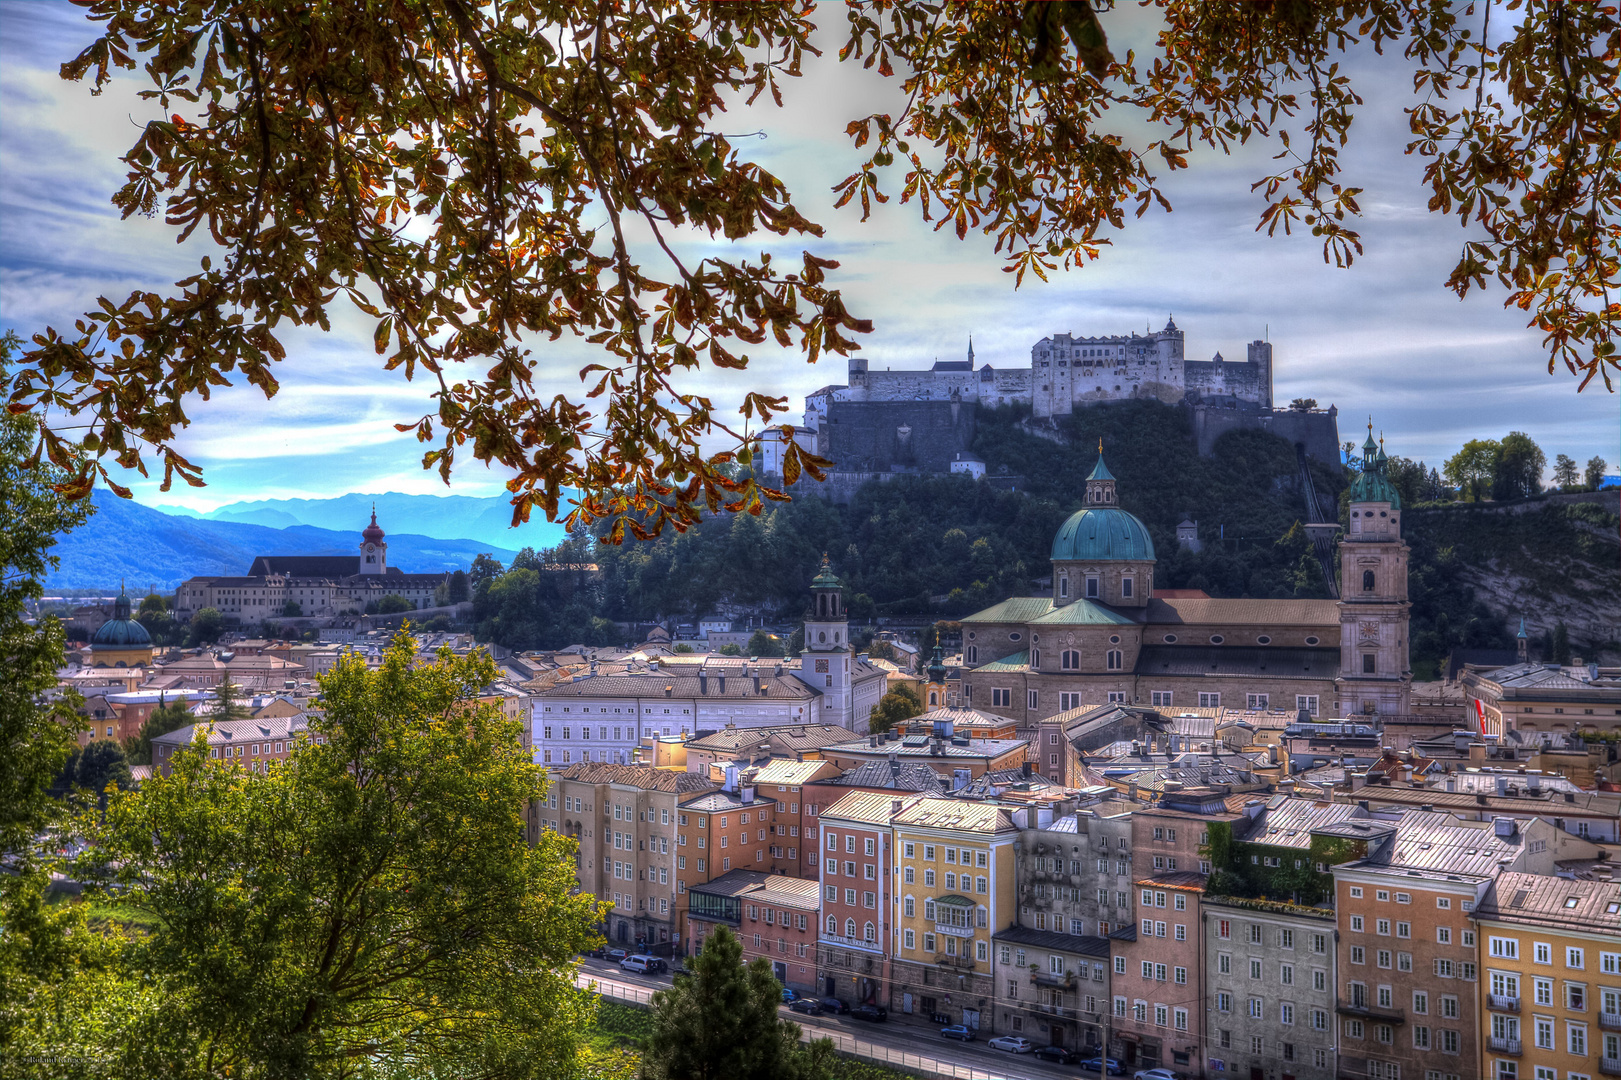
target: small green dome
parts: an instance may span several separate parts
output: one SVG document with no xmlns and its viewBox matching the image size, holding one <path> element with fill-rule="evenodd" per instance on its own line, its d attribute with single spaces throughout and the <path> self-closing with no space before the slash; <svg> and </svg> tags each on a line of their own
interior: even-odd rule
<svg viewBox="0 0 1621 1080">
<path fill-rule="evenodd" d="M 1349 494 L 1350 503 L 1369 502 L 1388 502 L 1393 509 L 1401 509 L 1400 496 L 1394 486 L 1384 474 L 1381 468 L 1375 467 L 1361 472 L 1352 483 Z"/>
<path fill-rule="evenodd" d="M 1133 514 L 1114 507 L 1086 507 L 1071 515 L 1059 529 L 1052 546 L 1051 557 L 1052 561 L 1156 561 L 1154 548 L 1145 525 Z"/>
</svg>

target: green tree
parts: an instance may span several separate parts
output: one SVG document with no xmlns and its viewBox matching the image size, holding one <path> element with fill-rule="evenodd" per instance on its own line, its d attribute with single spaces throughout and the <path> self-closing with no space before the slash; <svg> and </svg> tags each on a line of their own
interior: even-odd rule
<svg viewBox="0 0 1621 1080">
<path fill-rule="evenodd" d="M 720 655 L 733 656 L 743 656 L 743 651 L 739 646 L 734 643 L 728 643 L 721 646 L 717 651 Z"/>
<path fill-rule="evenodd" d="M 159 706 L 146 718 L 138 734 L 127 749 L 128 758 L 137 764 L 154 765 L 151 746 L 153 738 L 179 730 L 196 722 L 197 718 L 182 703 L 168 704 L 160 697 Z"/>
<path fill-rule="evenodd" d="M 402 613 L 414 610 L 414 603 L 396 594 L 391 594 L 383 596 L 378 605 L 378 613 L 387 615 Z"/>
<path fill-rule="evenodd" d="M 677 643 L 672 648 L 672 653 L 677 654 L 694 654 L 695 650 L 691 645 L 684 643 Z"/>
<path fill-rule="evenodd" d="M 1607 464 L 1603 457 L 1595 456 L 1588 461 L 1584 471 L 1585 484 L 1589 490 L 1598 490 L 1602 484 Z"/>
<path fill-rule="evenodd" d="M 746 656 L 763 658 L 780 657 L 785 655 L 783 643 L 781 639 L 762 630 L 756 630 L 751 636 L 745 649 Z"/>
<path fill-rule="evenodd" d="M 450 576 L 448 583 L 447 599 L 450 604 L 456 604 L 466 602 L 470 599 L 470 589 L 468 573 L 457 568 Z"/>
<path fill-rule="evenodd" d="M 1550 657 L 1553 661 L 1562 665 L 1570 665 L 1573 655 L 1567 626 L 1561 619 L 1554 628 L 1551 641 Z"/>
<path fill-rule="evenodd" d="M 548 832 L 533 847 L 524 841 L 524 808 L 544 795 L 546 778 L 520 745 L 520 726 L 475 697 L 497 674 L 488 656 L 440 654 L 435 664 L 417 666 L 413 641 L 403 633 L 394 638 L 377 672 L 350 656 L 320 680 L 324 711 L 311 721 L 312 734 L 282 767 L 262 776 L 209 760 L 200 743 L 176 756 L 171 773 L 113 800 L 96 837 L 94 866 L 128 889 L 108 901 L 151 925 L 150 933 L 123 939 L 112 974 L 79 974 L 56 992 L 78 1006 L 72 1011 L 42 1010 L 33 1020 L 31 1052 L 91 1059 L 102 1075 L 185 1075 L 199 1078 L 401 1076 L 553 1077 L 570 1075 L 594 1002 L 573 984 L 577 954 L 593 945 L 607 906 L 575 891 L 575 842 Z"/>
<path fill-rule="evenodd" d="M 789 656 L 798 656 L 804 652 L 804 630 L 803 625 L 798 625 L 790 635 L 784 653 Z"/>
<path fill-rule="evenodd" d="M 1458 453 L 1447 459 L 1443 466 L 1443 472 L 1448 481 L 1462 492 L 1467 493 L 1469 501 L 1480 501 L 1482 488 L 1489 488 L 1498 470 L 1498 463 L 1502 450 L 1501 444 L 1494 440 L 1470 440 L 1464 444 Z"/>
<path fill-rule="evenodd" d="M 1562 490 L 1571 490 L 1576 488 L 1580 482 L 1578 466 L 1575 460 L 1565 454 L 1561 453 L 1556 456 L 1552 477 L 1554 484 Z"/>
<path fill-rule="evenodd" d="M 1318 404 L 1317 400 L 1312 398 L 1296 398 L 1291 401 L 1289 409 L 1293 411 L 1308 412 L 1317 408 Z"/>
<path fill-rule="evenodd" d="M 88 501 L 68 503 L 52 486 L 69 478 L 53 466 L 24 467 L 38 430 L 31 418 L 0 412 L 0 658 L 0 815 L 0 927 L 0 1048 L 9 1062 L 19 1061 L 15 1047 L 30 1019 L 29 1004 L 49 997 L 52 987 L 82 960 L 79 949 L 93 943 L 89 935 L 68 933 L 83 920 L 65 905 L 46 905 L 45 893 L 58 860 L 36 840 L 47 830 L 61 824 L 65 808 L 51 796 L 54 781 L 78 752 L 76 735 L 85 726 L 75 710 L 81 699 L 74 693 L 57 694 L 57 672 L 64 664 L 65 635 L 55 615 L 27 622 L 28 608 L 44 596 L 43 582 L 59 561 L 51 551 L 61 535 L 81 525 L 94 508 Z M 0 337 L 0 379 L 17 342 L 10 334 Z"/>
<path fill-rule="evenodd" d="M 106 808 L 106 788 L 112 784 L 119 790 L 126 790 L 133 786 L 133 779 L 127 755 L 122 745 L 116 740 L 103 738 L 90 741 L 78 755 L 73 776 L 74 784 L 95 795 L 101 808 Z"/>
<path fill-rule="evenodd" d="M 650 1080 L 824 1080 L 831 1076 L 832 1042 L 823 1038 L 807 1047 L 800 1046 L 801 1027 L 778 1016 L 782 987 L 772 974 L 770 962 L 759 956 L 744 967 L 741 943 L 729 927 L 718 926 L 671 988 L 653 993 L 652 1030 L 644 1045 L 643 1076 Z"/>
<path fill-rule="evenodd" d="M 887 732 L 903 721 L 922 714 L 924 708 L 915 692 L 907 684 L 898 684 L 881 698 L 880 702 L 872 707 L 869 718 L 869 731 L 874 734 Z"/>
<path fill-rule="evenodd" d="M 1546 455 L 1528 435 L 1521 432 L 1512 432 L 1502 440 L 1493 476 L 1493 496 L 1498 499 L 1512 499 L 1533 496 L 1541 492 L 1541 480 L 1546 467 Z"/>
<path fill-rule="evenodd" d="M 272 395 L 293 326 L 330 325 L 349 304 L 371 323 L 375 348 L 401 376 L 480 369 L 435 388 L 415 427 L 428 469 L 497 461 L 511 470 L 515 523 L 577 503 L 576 523 L 603 520 L 613 542 L 722 509 L 756 512 L 785 495 L 752 479 L 761 431 L 788 402 L 741 388 L 736 419 L 712 407 L 706 381 L 748 365 L 748 345 L 801 349 L 808 361 L 851 352 L 870 325 L 839 290 L 839 264 L 808 249 L 824 231 L 795 205 L 793 189 L 748 143 L 722 133 L 721 111 L 740 99 L 780 106 L 784 81 L 839 63 L 862 64 L 877 85 L 869 100 L 904 99 L 902 110 L 857 116 L 845 127 L 854 152 L 834 206 L 898 200 L 966 240 L 971 229 L 993 240 L 1014 283 L 1086 265 L 1133 214 L 1169 205 L 1164 176 L 1214 159 L 1191 151 L 1268 144 L 1255 182 L 1266 232 L 1309 230 L 1327 262 L 1347 266 L 1362 252 L 1356 225 L 1364 193 L 1341 172 L 1340 155 L 1362 101 L 1345 57 L 1396 46 L 1421 95 L 1403 109 L 1432 209 L 1471 229 L 1445 285 L 1461 295 L 1495 282 L 1543 337 L 1548 367 L 1608 383 L 1621 360 L 1611 341 L 1620 312 L 1592 301 L 1615 288 L 1621 170 L 1613 169 L 1614 5 L 1529 4 L 1488 35 L 1471 9 L 1452 4 L 1209 4 L 1161 0 L 1143 48 L 1113 50 L 1106 33 L 1126 11 L 1099 4 L 670 5 L 438 1 L 392 7 L 329 2 L 284 20 L 223 0 L 173 6 L 109 0 L 86 9 L 100 34 L 61 73 L 103 89 L 120 67 L 141 72 L 156 113 L 122 156 L 128 176 L 112 199 L 124 214 L 162 214 L 207 253 L 165 296 L 147 288 L 85 304 L 82 326 L 42 329 L 10 384 L 9 401 L 88 437 L 81 495 L 106 460 L 163 459 L 166 481 L 198 477 L 179 446 L 195 400 L 228 371 Z M 537 336 L 571 337 L 599 348 L 575 395 L 535 392 Z M 785 483 L 819 467 L 786 429 L 781 447 Z M 696 264 L 670 246 L 671 229 L 717 239 Z M 756 258 L 764 235 L 797 258 Z M 811 44 L 827 32 L 845 39 L 838 50 Z"/>
<path fill-rule="evenodd" d="M 194 646 L 211 644 L 219 640 L 224 628 L 224 619 L 222 613 L 214 607 L 204 607 L 196 612 L 192 617 L 189 624 L 188 643 Z"/>
<path fill-rule="evenodd" d="M 214 703 L 210 715 L 211 722 L 222 723 L 249 718 L 250 710 L 242 703 L 241 686 L 231 681 L 228 673 L 214 690 Z"/>
<path fill-rule="evenodd" d="M 280 613 L 282 617 L 297 618 L 303 615 L 301 605 L 297 600 L 289 599 L 283 606 Z"/>
</svg>

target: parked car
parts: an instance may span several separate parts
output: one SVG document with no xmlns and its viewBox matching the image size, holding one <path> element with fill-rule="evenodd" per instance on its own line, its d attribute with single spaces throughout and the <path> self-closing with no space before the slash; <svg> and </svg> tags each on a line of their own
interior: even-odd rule
<svg viewBox="0 0 1621 1080">
<path fill-rule="evenodd" d="M 798 995 L 791 989 L 784 987 L 781 992 L 781 1000 L 785 1003 L 791 1003 L 798 999 Z"/>
<path fill-rule="evenodd" d="M 788 1005 L 791 1011 L 811 1016 L 818 1016 L 823 1014 L 823 1010 L 819 1002 L 814 999 L 806 998 L 797 998 Z"/>
<path fill-rule="evenodd" d="M 619 948 L 609 948 L 604 951 L 602 958 L 615 963 L 622 961 L 627 958 L 630 954 L 627 950 Z"/>
<path fill-rule="evenodd" d="M 625 957 L 619 964 L 622 970 L 629 972 L 643 974 L 656 974 L 666 970 L 668 966 L 666 962 L 661 959 L 643 954 L 638 954 Z"/>
<path fill-rule="evenodd" d="M 973 1031 L 964 1025 L 949 1025 L 941 1029 L 940 1033 L 942 1037 L 966 1042 L 975 1040 L 975 1035 Z"/>
<path fill-rule="evenodd" d="M 872 1022 L 887 1022 L 887 1011 L 885 1007 L 868 1004 L 862 1004 L 853 1008 L 850 1012 L 851 1018 Z"/>
<path fill-rule="evenodd" d="M 998 1036 L 987 1040 L 987 1046 L 994 1049 L 1003 1050 L 1017 1054 L 1030 1053 L 1033 1049 L 1033 1045 L 1028 1039 L 1018 1036 Z"/>
<path fill-rule="evenodd" d="M 819 1000 L 823 1011 L 835 1015 L 848 1013 L 850 1011 L 848 1006 L 838 999 L 833 997 L 824 997 Z"/>
<path fill-rule="evenodd" d="M 1179 1074 L 1167 1068 L 1156 1067 L 1137 1071 L 1134 1075 L 1134 1080 L 1182 1080 Z"/>
<path fill-rule="evenodd" d="M 1035 1056 L 1062 1064 L 1067 1064 L 1075 1060 L 1076 1056 L 1075 1052 L 1062 1046 L 1048 1045 L 1035 1048 L 1033 1052 Z"/>
<path fill-rule="evenodd" d="M 1124 1066 L 1119 1062 L 1113 1059 L 1104 1059 L 1095 1056 L 1077 1063 L 1082 1073 L 1104 1074 L 1105 1068 L 1108 1076 L 1122 1076 L 1126 1073 Z"/>
</svg>

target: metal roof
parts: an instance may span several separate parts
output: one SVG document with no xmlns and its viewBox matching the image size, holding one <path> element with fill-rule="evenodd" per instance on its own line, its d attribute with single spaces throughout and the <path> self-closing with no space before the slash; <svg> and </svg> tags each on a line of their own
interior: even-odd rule
<svg viewBox="0 0 1621 1080">
<path fill-rule="evenodd" d="M 1583 933 L 1604 932 L 1621 935 L 1621 883 L 1577 880 L 1518 872 L 1505 872 L 1499 876 L 1476 909 L 1475 919 L 1494 920 Z"/>
<path fill-rule="evenodd" d="M 1318 626 L 1338 634 L 1339 614 L 1336 600 L 1293 599 L 1153 598 L 1148 602 L 1145 624 L 1204 625 L 1258 624 L 1262 626 Z"/>
<path fill-rule="evenodd" d="M 1021 926 L 1011 926 L 991 934 L 996 942 L 1026 947 L 1073 953 L 1091 957 L 1108 957 L 1109 951 L 1108 938 L 1092 935 L 1071 935 L 1057 932 L 1037 930 Z"/>
</svg>

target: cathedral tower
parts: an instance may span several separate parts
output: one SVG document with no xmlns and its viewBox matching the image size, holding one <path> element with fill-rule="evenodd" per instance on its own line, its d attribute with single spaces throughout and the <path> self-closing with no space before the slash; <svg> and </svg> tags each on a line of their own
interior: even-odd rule
<svg viewBox="0 0 1621 1080">
<path fill-rule="evenodd" d="M 1370 421 L 1361 471 L 1351 486 L 1348 529 L 1340 543 L 1341 598 L 1338 604 L 1341 627 L 1341 670 L 1336 683 L 1340 715 L 1368 714 L 1401 715 L 1409 711 L 1412 674 L 1409 661 L 1408 547 L 1400 536 L 1400 497 L 1386 475 L 1386 455 L 1374 438 Z"/>
<path fill-rule="evenodd" d="M 801 679 L 822 692 L 822 722 L 854 728 L 848 620 L 842 598 L 842 583 L 833 572 L 825 554 L 819 572 L 811 583 L 812 607 L 804 622 L 804 652 L 801 659 Z"/>
</svg>

